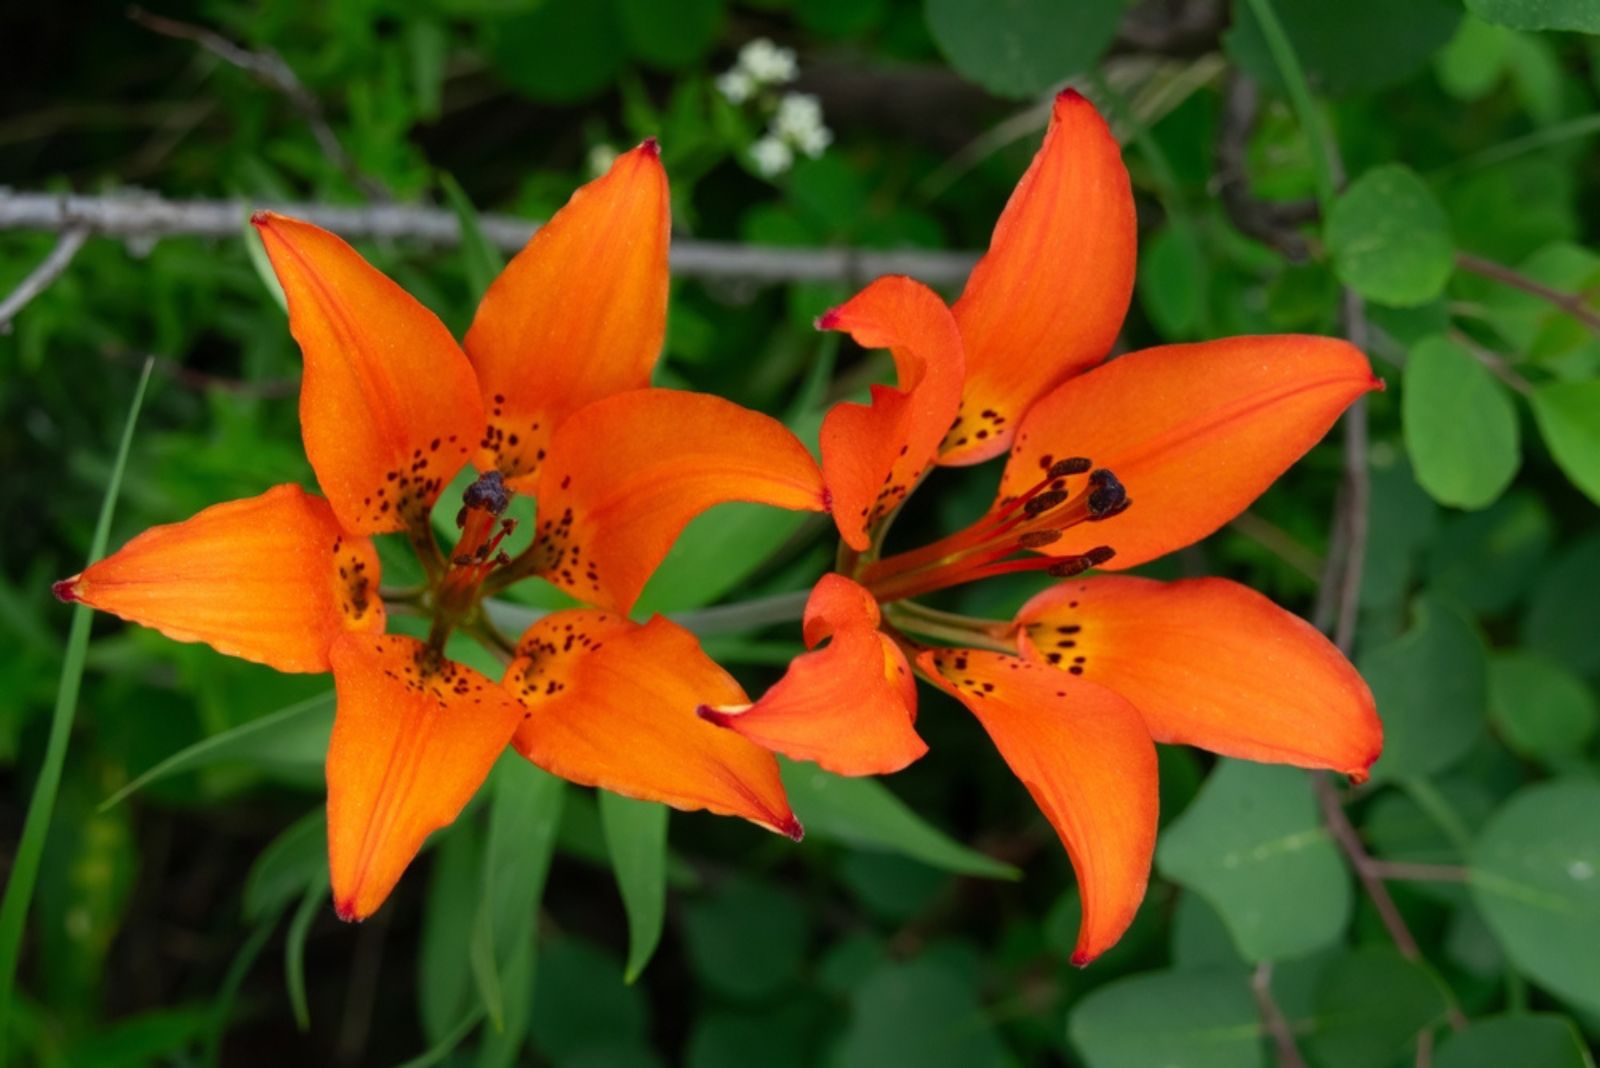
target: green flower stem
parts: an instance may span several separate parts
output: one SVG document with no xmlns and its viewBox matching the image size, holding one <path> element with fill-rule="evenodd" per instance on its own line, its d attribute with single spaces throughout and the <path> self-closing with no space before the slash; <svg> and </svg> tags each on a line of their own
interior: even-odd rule
<svg viewBox="0 0 1600 1068">
<path fill-rule="evenodd" d="M 45 755 L 39 773 L 0 908 L 0 1063 L 5 1059 L 4 1039 L 10 1028 L 14 1006 L 15 976 L 26 919 L 59 786 L 79 696 L 92 619 L 92 609 L 80 603 L 74 607 Z M 89 563 L 103 556 L 138 416 L 154 364 L 153 358 L 146 359 L 136 386 L 101 506 L 89 553 Z"/>
<path fill-rule="evenodd" d="M 1333 204 L 1338 184 L 1328 135 L 1293 47 L 1269 0 L 1246 0 L 1261 29 L 1269 51 L 1283 79 L 1291 104 L 1306 135 L 1312 166 L 1318 204 L 1325 219 Z"/>
</svg>

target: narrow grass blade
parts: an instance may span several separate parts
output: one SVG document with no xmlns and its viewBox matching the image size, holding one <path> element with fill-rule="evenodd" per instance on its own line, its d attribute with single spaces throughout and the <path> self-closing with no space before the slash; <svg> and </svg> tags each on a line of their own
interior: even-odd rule
<svg viewBox="0 0 1600 1068">
<path fill-rule="evenodd" d="M 328 893 L 328 884 L 326 877 L 315 880 L 308 888 L 289 924 L 285 945 L 285 977 L 292 1008 L 298 1029 L 303 1033 L 310 1029 L 309 1011 L 305 985 L 304 956 L 305 945 L 311 924 Z"/>
</svg>

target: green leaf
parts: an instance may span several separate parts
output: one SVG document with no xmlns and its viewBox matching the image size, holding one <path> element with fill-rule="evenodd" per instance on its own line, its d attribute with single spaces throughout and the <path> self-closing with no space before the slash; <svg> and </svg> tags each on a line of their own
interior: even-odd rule
<svg viewBox="0 0 1600 1068">
<path fill-rule="evenodd" d="M 1544 31 L 1568 30 L 1600 35 L 1600 9 L 1590 0 L 1466 0 L 1466 8 L 1486 21 L 1521 30 Z"/>
<path fill-rule="evenodd" d="M 1518 970 L 1573 1005 L 1590 1012 L 1600 1012 L 1600 954 L 1579 949 L 1600 945 L 1600 800 L 1600 782 L 1578 778 L 1549 781 L 1521 789 L 1491 817 L 1474 847 L 1471 863 L 1471 887 L 1476 903 Z"/>
<path fill-rule="evenodd" d="M 243 914 L 248 923 L 261 924 L 274 918 L 316 881 L 326 878 L 328 866 L 325 813 L 320 806 L 294 822 L 262 850 L 252 865 L 246 878 L 243 896 Z"/>
<path fill-rule="evenodd" d="M 69 1064 L 77 1068 L 142 1068 L 154 1064 L 183 1063 L 182 1056 L 211 1023 L 211 1014 L 206 1009 L 181 1007 L 146 1012 L 114 1022 L 101 1032 L 85 1037 L 75 1036 L 60 1063 Z"/>
<path fill-rule="evenodd" d="M 460 820 L 441 837 L 434 854 L 425 901 L 418 952 L 416 988 L 421 1029 L 426 1040 L 440 1043 L 472 1008 L 473 981 L 468 950 L 482 897 L 483 845 L 479 822 Z"/>
<path fill-rule="evenodd" d="M 277 917 L 258 925 L 237 951 L 212 1000 L 210 1012 L 211 1017 L 200 1063 L 212 1068 L 220 1063 L 220 1051 L 240 990 L 252 967 L 277 927 Z"/>
<path fill-rule="evenodd" d="M 713 507 L 689 522 L 642 591 L 633 613 L 642 620 L 650 615 L 710 605 L 741 585 L 807 522 L 808 515 L 746 502 L 727 502 Z"/>
<path fill-rule="evenodd" d="M 1522 756 L 1547 763 L 1580 756 L 1600 725 L 1600 713 L 1593 693 L 1583 681 L 1547 656 L 1522 649 L 1494 655 L 1489 664 L 1489 719 L 1512 750 Z"/>
<path fill-rule="evenodd" d="M 624 981 L 632 985 L 654 953 L 661 937 L 665 915 L 667 833 L 669 810 L 663 804 L 636 800 L 602 790 L 598 793 L 599 812 L 608 850 L 629 923 L 629 952 Z"/>
<path fill-rule="evenodd" d="M 288 308 L 286 296 L 266 251 L 260 234 L 251 222 L 247 212 L 241 224 L 244 246 L 252 267 L 268 294 L 283 312 L 287 315 Z"/>
<path fill-rule="evenodd" d="M 804 1068 L 819 1063 L 813 1048 L 817 1035 L 817 1014 L 804 1002 L 789 1002 L 769 1010 L 740 1012 L 716 1010 L 699 1014 L 689 1040 L 686 1059 L 687 1068 L 746 1068 L 755 1064 L 765 1068 Z"/>
<path fill-rule="evenodd" d="M 458 222 L 461 235 L 461 253 L 469 286 L 474 298 L 481 299 L 505 266 L 505 260 L 498 249 L 487 239 L 480 224 L 479 213 L 456 179 L 448 173 L 440 173 L 438 181 Z"/>
<path fill-rule="evenodd" d="M 0 909 L 0 1021 L 12 1020 L 15 975 L 26 919 L 58 791 L 78 701 L 93 612 L 86 604 L 74 605 L 45 751 L 15 849 Z M 89 552 L 89 563 L 104 556 L 116 502 L 130 452 L 134 431 L 154 363 L 153 358 L 146 358 L 137 383 L 102 500 Z M 0 1030 L 0 1062 L 5 1059 L 4 1033 Z"/>
<path fill-rule="evenodd" d="M 1447 1037 L 1440 1046 L 1433 1061 L 1434 1068 L 1504 1068 L 1510 1064 L 1521 1068 L 1594 1068 L 1581 1035 L 1573 1022 L 1562 1015 L 1542 1014 L 1512 1015 L 1476 1020 L 1462 1031 Z"/>
<path fill-rule="evenodd" d="M 1398 164 L 1387 164 L 1369 170 L 1349 185 L 1336 201 L 1325 226 L 1325 236 L 1338 278 L 1363 296 L 1378 303 L 1406 307 L 1427 303 L 1441 293 L 1454 268 L 1454 247 L 1448 216 L 1426 184 L 1410 169 Z"/>
<path fill-rule="evenodd" d="M 674 71 L 700 62 L 714 46 L 721 34 L 725 17 L 723 0 L 678 0 L 667 5 L 655 0 L 618 0 L 618 11 L 624 36 L 631 53 L 645 64 Z"/>
<path fill-rule="evenodd" d="M 1303 956 L 1340 938 L 1351 909 L 1349 877 L 1339 852 L 1323 826 L 1309 776 L 1297 769 L 1224 759 L 1209 778 L 1196 799 L 1162 835 L 1156 858 L 1160 874 L 1198 893 L 1220 914 L 1242 955 L 1249 961 L 1282 960 Z"/>
<path fill-rule="evenodd" d="M 1570 480 L 1593 501 L 1600 504 L 1600 378 L 1585 381 L 1553 383 L 1536 388 L 1530 399 L 1539 428 L 1557 463 Z"/>
<path fill-rule="evenodd" d="M 333 696 L 331 692 L 301 701 L 223 732 L 209 736 L 164 759 L 126 784 L 101 804 L 101 810 L 109 809 L 142 788 L 175 775 L 230 761 L 245 762 L 260 766 L 269 765 L 314 763 L 320 765 L 324 760 L 332 730 Z"/>
<path fill-rule="evenodd" d="M 1380 89 L 1404 81 L 1425 67 L 1431 55 L 1450 40 L 1462 16 L 1460 5 L 1452 0 L 1339 0 L 1272 0 L 1272 6 L 1313 88 L 1335 94 Z M 1283 81 L 1248 2 L 1234 0 L 1233 27 L 1224 36 L 1225 51 L 1252 77 L 1271 88 L 1282 88 Z"/>
<path fill-rule="evenodd" d="M 905 963 L 887 963 L 872 973 L 851 993 L 852 1019 L 840 1039 L 830 1063 L 837 1068 L 879 1068 L 886 1065 L 914 1065 L 918 1068 L 1003 1068 L 1013 1063 L 982 1012 L 971 974 L 926 957 Z"/>
<path fill-rule="evenodd" d="M 744 877 L 737 877 L 707 896 L 691 902 L 684 910 L 683 927 L 690 964 L 704 983 L 727 997 L 743 1001 L 761 1000 L 777 993 L 797 978 L 809 940 L 808 922 L 799 902 L 784 890 Z"/>
<path fill-rule="evenodd" d="M 510 1068 L 519 1061 L 532 1019 L 531 1011 L 536 968 L 536 932 L 530 929 L 511 945 L 503 955 L 504 961 L 502 976 L 505 1008 L 502 1026 L 484 1033 L 478 1051 L 477 1068 Z"/>
<path fill-rule="evenodd" d="M 1190 226 L 1168 225 L 1144 241 L 1138 265 L 1138 293 L 1144 309 L 1165 339 L 1175 341 L 1194 337 L 1204 313 L 1206 266 L 1197 236 Z"/>
<path fill-rule="evenodd" d="M 575 103 L 597 95 L 611 85 L 624 60 L 623 37 L 617 24 L 615 4 L 591 0 L 544 0 L 524 13 L 484 23 L 484 46 L 492 65 L 505 82 L 539 102 Z"/>
<path fill-rule="evenodd" d="M 1112 41 L 1123 10 L 1121 0 L 1079 0 L 1071 5 L 1054 0 L 925 0 L 927 24 L 937 44 L 959 74 L 1001 97 L 1026 98 L 1036 96 L 1092 66 Z"/>
<path fill-rule="evenodd" d="M 1594 534 L 1577 543 L 1555 559 L 1539 577 L 1521 626 L 1522 640 L 1532 648 L 1545 653 L 1581 675 L 1591 676 L 1600 673 L 1600 644 L 1592 637 L 1600 631 L 1600 599 L 1593 595 L 1600 586 L 1600 534 Z"/>
<path fill-rule="evenodd" d="M 1345 954 L 1328 964 L 1319 975 L 1315 997 L 1315 1026 L 1303 1045 L 1324 1068 L 1369 1068 L 1396 1063 L 1404 1052 L 1414 1046 L 1421 1032 L 1442 1022 L 1449 1007 L 1445 993 L 1437 981 L 1419 965 L 1406 960 L 1390 948 L 1371 947 Z"/>
<path fill-rule="evenodd" d="M 1418 481 L 1439 503 L 1475 510 L 1491 504 L 1508 487 L 1521 461 L 1516 411 L 1505 387 L 1465 349 L 1445 336 L 1427 338 L 1411 350 L 1403 372 L 1403 428 L 1407 450 Z"/>
<path fill-rule="evenodd" d="M 1373 692 L 1384 727 L 1384 752 L 1371 771 L 1374 782 L 1429 775 L 1450 766 L 1466 754 L 1480 735 L 1485 717 L 1486 663 L 1482 644 L 1471 624 L 1458 611 L 1428 597 L 1416 601 L 1413 627 L 1399 638 L 1362 656 L 1357 663 Z"/>
<path fill-rule="evenodd" d="M 308 887 L 288 926 L 285 941 L 284 959 L 285 979 L 291 1006 L 298 1030 L 303 1033 L 309 1030 L 310 1020 L 305 982 L 304 951 L 311 924 L 320 908 L 324 907 L 328 890 L 328 876 L 325 869 Z"/>
<path fill-rule="evenodd" d="M 556 1064 L 578 1064 L 580 1055 L 643 1039 L 648 1027 L 648 1004 L 640 987 L 624 985 L 616 959 L 581 939 L 566 937 L 549 940 L 543 947 L 536 975 L 532 1009 L 531 1044 Z M 592 1063 L 606 1063 L 597 1057 Z"/>
<path fill-rule="evenodd" d="M 1170 1068 L 1266 1068 L 1259 1012 L 1245 972 L 1237 969 L 1197 969 L 1146 973 L 1123 978 L 1094 989 L 1073 1007 L 1068 1019 L 1068 1035 L 1090 1068 L 1148 1068 L 1154 1064 Z"/>
<path fill-rule="evenodd" d="M 1555 533 L 1553 520 L 1539 496 L 1515 488 L 1485 510 L 1451 515 L 1430 544 L 1425 571 L 1430 592 L 1476 615 L 1497 615 L 1504 612 L 1524 595 L 1541 562 L 1547 558 Z"/>
<path fill-rule="evenodd" d="M 780 760 L 783 781 L 792 807 L 810 837 L 834 840 L 855 847 L 901 854 L 942 870 L 991 878 L 1020 879 L 1018 869 L 961 845 L 923 820 L 876 779 L 840 777 L 809 764 Z"/>
</svg>

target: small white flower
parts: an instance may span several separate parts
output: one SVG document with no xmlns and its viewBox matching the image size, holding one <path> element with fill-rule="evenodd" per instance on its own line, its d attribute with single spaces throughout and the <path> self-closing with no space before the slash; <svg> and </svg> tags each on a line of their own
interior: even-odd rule
<svg viewBox="0 0 1600 1068">
<path fill-rule="evenodd" d="M 819 98 L 812 94 L 786 93 L 780 100 L 773 122 L 773 131 L 780 137 L 801 144 L 814 136 L 814 131 L 822 127 L 822 110 Z"/>
<path fill-rule="evenodd" d="M 619 154 L 616 148 L 606 143 L 598 143 L 591 147 L 587 156 L 587 165 L 590 173 L 595 176 L 603 175 L 609 170 Z"/>
<path fill-rule="evenodd" d="M 747 101 L 756 90 L 756 82 L 744 68 L 736 67 L 725 72 L 716 79 L 715 86 L 728 102 L 734 105 L 740 105 Z"/>
<path fill-rule="evenodd" d="M 827 126 L 817 125 L 792 138 L 796 147 L 808 156 L 814 158 L 820 157 L 834 139 L 833 133 Z"/>
<path fill-rule="evenodd" d="M 795 79 L 798 73 L 795 52 L 791 49 L 778 47 L 768 38 L 757 38 L 746 43 L 739 53 L 738 64 L 758 85 L 786 83 Z"/>
<path fill-rule="evenodd" d="M 750 157 L 756 168 L 764 177 L 771 178 L 789 169 L 793 162 L 793 152 L 787 143 L 769 134 L 756 141 L 750 148 Z"/>
</svg>

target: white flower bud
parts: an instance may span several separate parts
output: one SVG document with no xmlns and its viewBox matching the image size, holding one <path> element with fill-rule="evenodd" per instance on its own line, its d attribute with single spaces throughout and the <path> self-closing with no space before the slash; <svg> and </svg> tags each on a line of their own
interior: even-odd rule
<svg viewBox="0 0 1600 1068">
<path fill-rule="evenodd" d="M 750 157 L 759 173 L 768 178 L 774 177 L 789 169 L 793 162 L 793 152 L 787 143 L 769 134 L 756 141 L 750 148 Z"/>
</svg>

